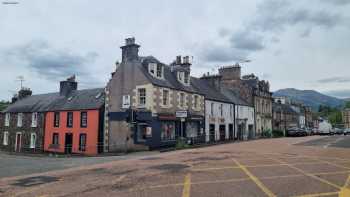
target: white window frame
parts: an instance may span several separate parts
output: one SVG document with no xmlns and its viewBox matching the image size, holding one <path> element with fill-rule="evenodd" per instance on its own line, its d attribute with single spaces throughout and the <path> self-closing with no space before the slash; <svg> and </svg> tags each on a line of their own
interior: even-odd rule
<svg viewBox="0 0 350 197">
<path fill-rule="evenodd" d="M 149 63 L 148 66 L 148 70 L 150 75 L 155 76 L 156 76 L 156 65 L 158 64 L 154 63 Z"/>
<path fill-rule="evenodd" d="M 17 127 L 22 127 L 23 125 L 23 113 L 18 113 L 17 116 Z"/>
<path fill-rule="evenodd" d="M 156 70 L 155 68 L 156 73 L 155 73 L 157 78 L 161 78 L 159 79 L 163 78 L 163 66 L 160 64 L 156 64 Z"/>
<path fill-rule="evenodd" d="M 147 89 L 145 88 L 138 88 L 137 90 L 138 106 L 141 107 L 145 107 L 147 102 Z M 144 90 L 144 95 L 141 96 L 141 94 L 140 90 Z M 145 102 L 141 103 L 141 98 L 143 98 L 144 96 L 144 101 Z"/>
<path fill-rule="evenodd" d="M 185 99 L 186 96 L 184 92 L 180 92 L 180 97 L 179 102 L 180 100 L 180 106 L 181 108 L 185 108 L 185 104 L 186 100 L 185 102 L 186 98 Z"/>
<path fill-rule="evenodd" d="M 6 127 L 10 126 L 11 113 L 10 115 L 10 113 L 6 113 L 5 116 L 5 126 L 8 126 Z"/>
<path fill-rule="evenodd" d="M 162 105 L 166 107 L 170 105 L 170 90 L 168 89 L 163 89 L 162 92 Z M 163 94 L 166 92 L 167 92 L 167 95 Z M 166 101 L 165 103 L 163 102 Z"/>
<path fill-rule="evenodd" d="M 30 140 L 30 148 L 34 149 L 35 147 L 36 149 L 36 145 L 37 137 L 36 133 L 31 133 L 30 137 L 31 135 Z M 33 142 L 33 135 L 34 137 L 35 140 Z"/>
<path fill-rule="evenodd" d="M 6 146 L 8 145 L 9 132 L 7 131 L 6 130 L 3 134 L 3 145 Z"/>
<path fill-rule="evenodd" d="M 37 112 L 33 112 L 32 115 L 32 120 L 31 127 L 37 127 L 38 117 L 38 113 Z"/>
</svg>

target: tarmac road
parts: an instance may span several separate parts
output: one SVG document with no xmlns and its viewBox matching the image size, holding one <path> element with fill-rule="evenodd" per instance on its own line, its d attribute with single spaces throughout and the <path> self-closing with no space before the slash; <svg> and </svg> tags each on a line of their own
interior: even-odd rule
<svg viewBox="0 0 350 197">
<path fill-rule="evenodd" d="M 315 140 L 326 141 L 328 137 L 314 136 L 310 137 L 271 139 L 257 140 L 253 141 L 220 145 L 203 148 L 164 153 L 148 156 L 141 158 L 136 158 L 70 169 L 62 171 L 54 171 L 38 174 L 0 179 L 0 196 L 94 196 L 143 197 L 196 197 L 257 196 L 255 197 L 267 196 L 271 197 L 278 196 L 350 196 L 350 149 L 318 146 L 300 145 L 306 142 Z"/>
</svg>

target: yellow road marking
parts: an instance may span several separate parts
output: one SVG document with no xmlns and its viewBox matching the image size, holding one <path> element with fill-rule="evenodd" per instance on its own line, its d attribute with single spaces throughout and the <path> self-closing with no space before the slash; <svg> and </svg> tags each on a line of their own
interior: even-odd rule
<svg viewBox="0 0 350 197">
<path fill-rule="evenodd" d="M 305 172 L 305 171 L 290 164 L 279 160 L 280 159 L 275 159 L 275 160 L 285 164 L 289 167 L 311 178 L 316 179 L 319 181 L 334 187 L 338 189 L 341 189 L 341 187 L 337 185 L 326 180 L 312 174 Z"/>
<path fill-rule="evenodd" d="M 339 192 L 339 197 L 349 197 L 350 195 L 350 189 L 348 187 L 350 183 L 350 175 L 349 175 L 344 185 L 341 189 L 340 194 Z"/>
<path fill-rule="evenodd" d="M 318 197 L 327 196 L 336 195 L 339 193 L 337 192 L 329 192 L 325 193 L 319 193 L 311 194 L 296 196 L 297 197 Z"/>
<path fill-rule="evenodd" d="M 183 190 L 182 197 L 190 197 L 191 181 L 191 175 L 190 173 L 186 175 L 184 181 L 184 185 Z"/>
<path fill-rule="evenodd" d="M 259 179 L 255 176 L 244 166 L 240 164 L 237 160 L 233 159 L 233 160 L 236 164 L 238 166 L 242 169 L 255 184 L 268 196 L 271 197 L 276 197 L 276 195 L 271 192 Z"/>
</svg>

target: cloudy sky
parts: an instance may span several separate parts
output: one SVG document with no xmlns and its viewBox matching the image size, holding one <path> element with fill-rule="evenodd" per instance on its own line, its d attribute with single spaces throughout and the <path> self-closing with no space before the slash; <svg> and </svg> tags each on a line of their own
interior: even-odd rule
<svg viewBox="0 0 350 197">
<path fill-rule="evenodd" d="M 253 61 L 242 65 L 243 74 L 255 73 L 262 79 L 270 80 L 272 91 L 283 88 L 314 89 L 337 97 L 350 97 L 350 0 L 231 0 L 223 1 L 202 0 L 182 0 L 172 1 L 168 0 L 128 1 L 107 0 L 101 1 L 69 0 L 15 0 L 20 4 L 0 4 L 0 66 L 1 70 L 0 99 L 10 99 L 13 92 L 19 89 L 18 76 L 25 76 L 24 86 L 31 88 L 35 94 L 58 91 L 58 82 L 76 73 L 80 88 L 103 87 L 115 67 L 114 63 L 121 59 L 120 47 L 124 42 L 124 38 L 134 36 L 141 46 L 140 55 L 151 55 L 168 64 L 178 55 L 194 55 L 193 76 L 199 76 L 207 72 L 215 73 L 220 66 L 231 65 L 236 62 L 248 59 Z"/>
</svg>

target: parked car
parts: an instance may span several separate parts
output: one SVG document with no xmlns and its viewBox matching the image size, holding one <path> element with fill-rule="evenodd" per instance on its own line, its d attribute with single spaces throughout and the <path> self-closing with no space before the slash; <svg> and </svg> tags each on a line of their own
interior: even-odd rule
<svg viewBox="0 0 350 197">
<path fill-rule="evenodd" d="M 293 127 L 295 128 L 291 128 L 287 129 L 287 136 L 291 137 L 306 136 L 307 136 L 307 131 L 304 129 Z"/>
<path fill-rule="evenodd" d="M 335 134 L 339 134 L 340 135 L 344 134 L 344 130 L 339 128 L 335 128 L 334 131 Z"/>
<path fill-rule="evenodd" d="M 345 129 L 343 133 L 345 134 L 343 135 L 347 135 L 350 134 L 350 128 L 346 128 L 348 129 Z"/>
<path fill-rule="evenodd" d="M 319 132 L 318 128 L 314 128 L 313 127 L 312 132 L 314 135 L 318 135 L 319 133 Z"/>
</svg>

